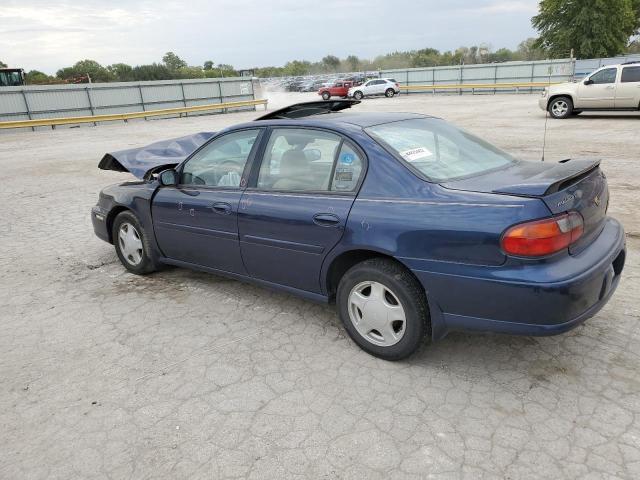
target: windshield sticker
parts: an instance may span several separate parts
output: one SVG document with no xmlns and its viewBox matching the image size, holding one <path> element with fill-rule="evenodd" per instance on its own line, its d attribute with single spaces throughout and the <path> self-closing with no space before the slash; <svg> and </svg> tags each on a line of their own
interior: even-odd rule
<svg viewBox="0 0 640 480">
<path fill-rule="evenodd" d="M 419 147 L 401 152 L 400 151 L 400 155 L 409 161 L 415 161 L 433 155 L 431 151 L 423 147 Z"/>
</svg>

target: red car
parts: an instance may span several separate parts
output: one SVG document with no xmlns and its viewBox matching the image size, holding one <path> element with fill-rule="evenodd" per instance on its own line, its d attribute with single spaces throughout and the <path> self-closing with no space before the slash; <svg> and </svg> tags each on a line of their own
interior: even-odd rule
<svg viewBox="0 0 640 480">
<path fill-rule="evenodd" d="M 353 82 L 341 81 L 337 81 L 332 85 L 328 87 L 323 87 L 319 89 L 318 94 L 322 96 L 323 100 L 329 100 L 332 96 L 336 96 L 344 98 L 347 98 L 349 88 L 353 86 Z"/>
</svg>

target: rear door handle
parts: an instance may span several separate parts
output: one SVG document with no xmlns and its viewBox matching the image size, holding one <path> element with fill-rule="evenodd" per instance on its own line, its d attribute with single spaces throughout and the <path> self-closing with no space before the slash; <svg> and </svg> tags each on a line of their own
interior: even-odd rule
<svg viewBox="0 0 640 480">
<path fill-rule="evenodd" d="M 221 202 L 216 202 L 211 205 L 212 210 L 217 213 L 227 215 L 231 213 L 232 209 L 231 205 L 227 203 Z"/>
<path fill-rule="evenodd" d="M 313 221 L 316 225 L 323 226 L 336 226 L 340 224 L 340 219 L 337 215 L 328 213 L 319 213 L 313 216 Z"/>
</svg>

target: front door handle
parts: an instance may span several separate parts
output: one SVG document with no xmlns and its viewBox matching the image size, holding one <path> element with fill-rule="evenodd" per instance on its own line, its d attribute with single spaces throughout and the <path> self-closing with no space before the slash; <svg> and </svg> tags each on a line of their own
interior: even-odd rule
<svg viewBox="0 0 640 480">
<path fill-rule="evenodd" d="M 216 202 L 211 205 L 210 208 L 216 213 L 227 215 L 231 213 L 232 209 L 231 205 L 227 203 L 221 202 Z"/>
<path fill-rule="evenodd" d="M 340 224 L 340 219 L 337 215 L 328 213 L 319 213 L 313 216 L 313 221 L 316 225 L 323 226 L 336 226 Z"/>
</svg>

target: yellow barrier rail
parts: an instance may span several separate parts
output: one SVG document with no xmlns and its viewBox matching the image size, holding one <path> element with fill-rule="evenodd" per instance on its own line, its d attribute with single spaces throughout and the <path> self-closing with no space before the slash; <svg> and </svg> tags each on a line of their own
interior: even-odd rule
<svg viewBox="0 0 640 480">
<path fill-rule="evenodd" d="M 0 121 L 0 129 L 20 128 L 29 127 L 50 126 L 54 129 L 56 125 L 62 125 L 103 122 L 108 121 L 116 121 L 120 120 L 125 121 L 131 119 L 196 112 L 215 110 L 222 110 L 250 106 L 264 105 L 266 110 L 268 102 L 265 98 L 257 100 L 252 100 L 201 105 L 153 110 L 138 112 L 85 116 L 52 118 L 28 120 L 4 121 Z"/>
<path fill-rule="evenodd" d="M 425 90 L 429 91 L 442 90 L 464 90 L 487 89 L 493 90 L 504 89 L 534 88 L 547 87 L 556 83 L 542 82 L 527 82 L 525 83 L 503 83 L 481 84 L 454 84 L 410 85 L 400 85 L 400 90 Z"/>
</svg>

